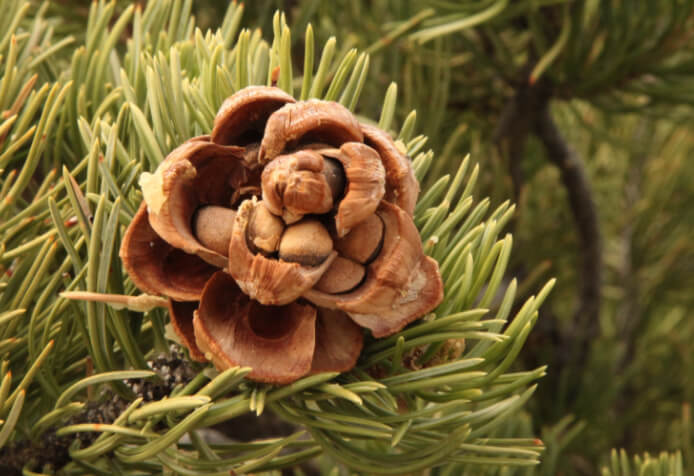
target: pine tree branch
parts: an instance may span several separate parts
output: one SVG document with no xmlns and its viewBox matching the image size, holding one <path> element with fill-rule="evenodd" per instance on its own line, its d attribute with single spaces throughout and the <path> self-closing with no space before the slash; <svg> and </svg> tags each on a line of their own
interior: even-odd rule
<svg viewBox="0 0 694 476">
<path fill-rule="evenodd" d="M 513 189 L 513 198 L 515 203 L 519 203 L 520 198 L 523 186 L 523 180 L 521 163 L 524 155 L 529 130 L 528 123 L 522 119 L 526 109 L 521 98 L 521 90 L 515 96 L 508 101 L 501 114 L 500 119 L 494 134 L 494 141 L 502 157 L 507 157 L 508 161 L 509 173 L 512 181 Z"/>
<path fill-rule="evenodd" d="M 538 111 L 542 110 L 542 104 L 546 103 L 550 94 L 550 87 L 547 82 L 542 81 L 533 85 L 526 83 L 521 83 L 517 86 L 514 96 L 507 102 L 502 111 L 496 128 L 493 135 L 493 140 L 502 155 L 508 157 L 509 172 L 513 183 L 514 201 L 518 204 L 522 192 L 523 182 L 521 163 L 525 153 L 525 146 L 534 124 L 537 120 Z M 532 66 L 529 62 L 523 69 L 522 77 L 526 77 Z"/>
<path fill-rule="evenodd" d="M 560 169 L 562 181 L 567 191 L 571 210 L 580 236 L 581 248 L 581 273 L 582 281 L 579 305 L 573 321 L 573 348 L 577 350 L 571 354 L 576 362 L 582 362 L 586 357 L 589 344 L 597 334 L 601 294 L 602 264 L 602 241 L 599 226 L 597 210 L 587 175 L 582 162 L 574 149 L 570 147 L 558 128 L 551 115 L 549 103 L 545 103 L 539 114 L 535 127 L 535 132 L 546 150 L 547 158 Z"/>
</svg>

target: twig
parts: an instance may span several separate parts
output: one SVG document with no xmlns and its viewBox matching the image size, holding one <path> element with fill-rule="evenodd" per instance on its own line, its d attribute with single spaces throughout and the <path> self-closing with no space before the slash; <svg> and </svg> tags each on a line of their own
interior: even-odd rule
<svg viewBox="0 0 694 476">
<path fill-rule="evenodd" d="M 525 151 L 525 147 L 529 131 L 529 125 L 527 119 L 523 117 L 527 111 L 526 105 L 522 98 L 522 94 L 519 90 L 516 95 L 508 101 L 501 113 L 500 119 L 494 134 L 494 139 L 501 157 L 507 157 L 508 161 L 508 165 L 513 187 L 513 198 L 515 203 L 520 203 L 520 198 L 522 193 L 523 185 L 522 167 L 521 166 Z"/>
<path fill-rule="evenodd" d="M 520 203 L 524 183 L 521 166 L 525 153 L 527 139 L 537 121 L 539 112 L 548 100 L 551 93 L 551 86 L 547 81 L 541 80 L 533 85 L 523 82 L 516 86 L 514 96 L 508 100 L 502 111 L 492 139 L 499 149 L 500 156 L 508 158 L 509 172 L 512 180 L 515 203 Z M 522 68 L 522 76 L 531 69 L 533 63 L 529 62 Z"/>
<path fill-rule="evenodd" d="M 116 309 L 126 308 L 130 310 L 141 312 L 146 312 L 158 307 L 168 307 L 168 300 L 160 297 L 144 294 L 136 296 L 132 296 L 113 294 L 106 294 L 83 291 L 67 291 L 60 293 L 60 296 L 67 299 L 106 303 Z"/>
<path fill-rule="evenodd" d="M 582 261 L 580 302 L 573 321 L 574 333 L 572 347 L 577 350 L 572 355 L 574 362 L 583 362 L 586 356 L 589 344 L 597 334 L 601 292 L 602 263 L 601 256 L 601 238 L 597 212 L 590 186 L 583 164 L 577 154 L 567 143 L 552 118 L 547 101 L 540 111 L 535 127 L 535 132 L 546 150 L 548 159 L 558 167 L 561 173 L 561 179 L 567 191 L 571 210 L 580 236 Z"/>
</svg>

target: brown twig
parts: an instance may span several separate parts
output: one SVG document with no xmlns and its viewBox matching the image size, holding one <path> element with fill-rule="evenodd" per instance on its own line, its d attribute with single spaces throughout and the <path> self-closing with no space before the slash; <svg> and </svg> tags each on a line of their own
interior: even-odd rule
<svg viewBox="0 0 694 476">
<path fill-rule="evenodd" d="M 513 184 L 514 199 L 518 203 L 522 198 L 524 183 L 522 167 L 528 136 L 535 135 L 543 146 L 548 160 L 559 168 L 562 182 L 567 192 L 570 206 L 580 241 L 581 267 L 581 287 L 578 306 L 573 320 L 573 326 L 568 335 L 560 335 L 558 345 L 568 349 L 568 356 L 559 360 L 565 364 L 580 365 L 586 358 L 590 343 L 597 334 L 602 269 L 601 254 L 601 238 L 596 206 L 593 198 L 589 181 L 582 162 L 563 136 L 552 118 L 549 105 L 551 99 L 557 92 L 549 80 L 543 79 L 536 84 L 521 83 L 515 86 L 515 92 L 503 109 L 493 135 L 493 139 L 501 155 L 507 158 L 509 171 Z M 530 61 L 524 69 L 528 71 L 534 66 Z"/>
<path fill-rule="evenodd" d="M 534 131 L 546 150 L 547 158 L 560 169 L 562 182 L 567 192 L 570 206 L 580 238 L 581 254 L 581 282 L 580 302 L 573 321 L 572 347 L 577 351 L 572 353 L 572 361 L 579 362 L 584 361 L 591 341 L 597 334 L 601 292 L 602 265 L 601 254 L 602 248 L 597 209 L 593 198 L 589 181 L 582 162 L 576 153 L 568 144 L 552 118 L 549 108 L 549 103 L 546 101 L 539 113 Z"/>
<path fill-rule="evenodd" d="M 541 108 L 541 104 L 547 101 L 548 92 L 544 84 L 531 85 L 525 84 L 518 87 L 514 96 L 510 98 L 502 111 L 496 128 L 494 132 L 493 139 L 502 157 L 507 157 L 509 170 L 513 185 L 514 201 L 519 203 L 523 188 L 522 161 L 524 156 L 527 139 L 532 130 L 533 125 L 536 121 L 537 111 Z"/>
<path fill-rule="evenodd" d="M 541 80 L 535 84 L 531 84 L 526 81 L 512 82 L 514 89 L 514 94 L 507 102 L 502 110 L 492 138 L 498 149 L 501 156 L 507 158 L 509 171 L 513 186 L 514 202 L 520 204 L 524 183 L 522 169 L 522 161 L 525 155 L 526 144 L 536 122 L 538 113 L 549 99 L 552 89 L 551 85 L 545 80 Z M 521 68 L 519 77 L 526 78 L 534 66 L 534 61 L 529 61 Z"/>
</svg>

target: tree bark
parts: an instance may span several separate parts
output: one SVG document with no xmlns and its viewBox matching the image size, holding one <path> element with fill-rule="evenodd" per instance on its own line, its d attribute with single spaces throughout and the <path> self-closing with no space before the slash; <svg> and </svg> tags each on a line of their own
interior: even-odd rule
<svg viewBox="0 0 694 476">
<path fill-rule="evenodd" d="M 567 192 L 569 203 L 580 239 L 581 253 L 581 287 L 579 304 L 574 316 L 571 348 L 573 348 L 572 360 L 577 363 L 583 362 L 587 356 L 590 342 L 597 336 L 601 294 L 602 268 L 602 247 L 597 210 L 592 194 L 589 180 L 582 162 L 575 151 L 570 147 L 556 125 L 551 115 L 547 101 L 540 111 L 535 126 L 535 132 L 546 150 L 547 158 L 559 168 L 562 182 Z"/>
</svg>

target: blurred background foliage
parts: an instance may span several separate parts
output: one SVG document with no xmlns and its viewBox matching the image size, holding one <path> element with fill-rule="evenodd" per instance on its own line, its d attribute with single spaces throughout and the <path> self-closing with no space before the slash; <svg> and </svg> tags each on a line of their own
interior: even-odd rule
<svg viewBox="0 0 694 476">
<path fill-rule="evenodd" d="M 397 81 L 401 98 L 395 118 L 401 124 L 409 110 L 416 109 L 418 126 L 429 139 L 427 146 L 439 152 L 431 178 L 453 170 L 462 156 L 469 152 L 480 162 L 481 196 L 491 196 L 493 205 L 512 197 L 519 207 L 511 226 L 515 240 L 511 274 L 521 278 L 520 290 L 529 293 L 539 281 L 555 275 L 559 280 L 522 355 L 526 365 L 550 364 L 548 371 L 530 405 L 534 429 L 541 431 L 548 449 L 538 474 L 595 474 L 608 463 L 610 447 L 625 448 L 634 453 L 682 450 L 691 468 L 690 404 L 694 401 L 694 334 L 692 277 L 694 273 L 694 165 L 694 112 L 694 2 L 686 0 L 627 2 L 616 0 L 490 0 L 480 1 L 336 0 L 331 2 L 260 0 L 247 2 L 244 26 L 270 30 L 271 11 L 281 7 L 299 32 L 310 20 L 320 43 L 335 35 L 341 48 L 357 47 L 371 53 L 370 71 L 358 112 L 375 115 L 389 81 Z M 214 23 L 225 2 L 198 2 L 200 19 Z M 561 147 L 566 147 L 585 181 L 566 180 Z M 546 107 L 561 142 L 547 146 L 546 127 L 537 125 Z M 301 61 L 301 37 L 295 37 L 296 61 Z M 593 230 L 588 229 L 592 213 L 596 222 Z"/>
<path fill-rule="evenodd" d="M 339 58 L 352 47 L 371 53 L 370 68 L 357 113 L 378 118 L 385 91 L 392 80 L 399 85 L 393 130 L 399 130 L 410 110 L 416 110 L 417 129 L 430 138 L 426 146 L 438 152 L 430 178 L 454 172 L 468 151 L 480 165 L 478 195 L 492 197 L 492 209 L 509 198 L 518 203 L 515 218 L 508 226 L 515 239 L 510 275 L 518 277 L 520 298 L 528 297 L 547 277 L 557 276 L 558 284 L 541 311 L 539 321 L 521 355 L 520 368 L 550 365 L 527 409 L 508 428 L 509 436 L 541 435 L 547 448 L 541 465 L 526 474 L 556 475 L 621 474 L 676 474 L 676 465 L 694 466 L 690 407 L 694 399 L 694 335 L 692 278 L 694 274 L 694 165 L 694 112 L 694 1 L 680 0 L 628 2 L 621 0 L 423 0 L 255 0 L 246 2 L 242 27 L 261 29 L 264 37 L 270 37 L 273 11 L 282 8 L 293 31 L 303 32 L 308 21 L 314 25 L 317 46 L 336 36 Z M 83 36 L 89 3 L 64 0 L 52 3 L 46 17 L 57 35 Z M 229 2 L 199 0 L 194 3 L 200 28 L 219 25 Z M 303 35 L 294 34 L 292 48 L 297 68 L 303 63 Z M 625 453 L 610 453 L 612 448 L 625 448 L 629 454 L 682 452 L 675 456 L 631 458 Z M 55 72 L 39 65 L 36 73 L 51 79 Z M 123 11 L 131 2 L 118 3 Z"/>
</svg>

